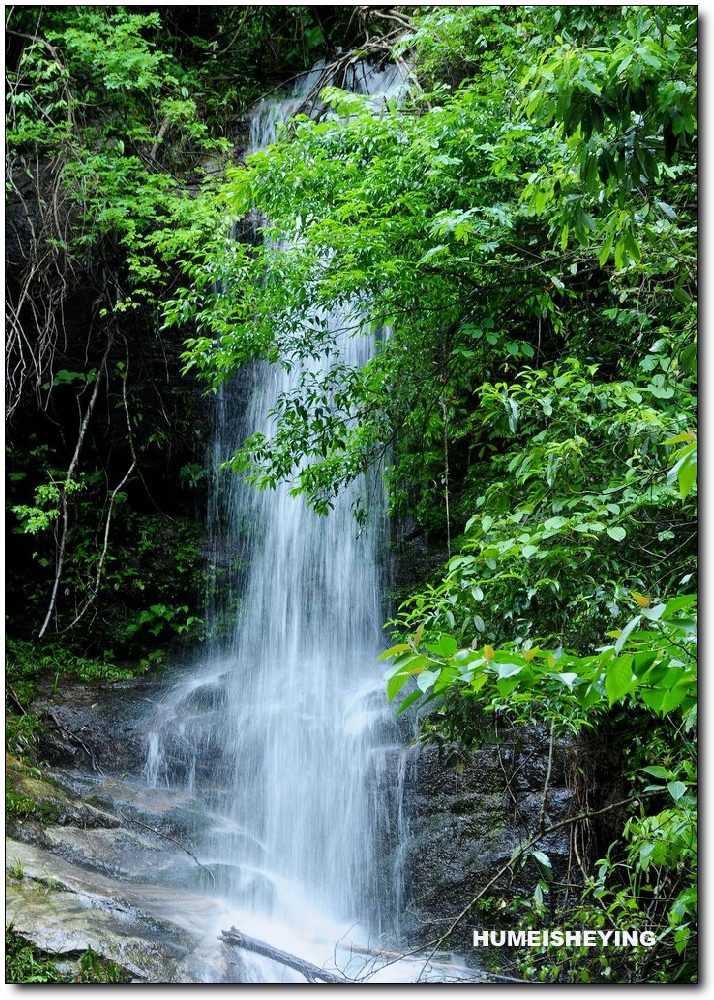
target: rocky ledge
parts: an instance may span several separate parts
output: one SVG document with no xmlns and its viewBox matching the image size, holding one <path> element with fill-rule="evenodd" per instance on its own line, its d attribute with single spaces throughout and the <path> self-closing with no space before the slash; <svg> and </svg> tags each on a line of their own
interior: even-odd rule
<svg viewBox="0 0 714 1000">
<path fill-rule="evenodd" d="M 100 780 L 83 772 L 37 772 L 11 757 L 7 763 L 8 785 L 16 807 L 8 822 L 6 921 L 15 934 L 68 969 L 87 950 L 119 967 L 132 981 L 148 983 L 237 982 L 236 957 L 216 940 L 229 918 L 206 892 L 207 870 L 202 871 L 186 844 L 201 820 L 188 801 L 113 778 Z M 187 891 L 187 883 L 195 885 L 195 891 Z"/>
</svg>

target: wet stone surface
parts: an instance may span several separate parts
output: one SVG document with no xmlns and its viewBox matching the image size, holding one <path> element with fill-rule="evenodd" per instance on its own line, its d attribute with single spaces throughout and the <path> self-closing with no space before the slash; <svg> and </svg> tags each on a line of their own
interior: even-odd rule
<svg viewBox="0 0 714 1000">
<path fill-rule="evenodd" d="M 539 827 L 547 767 L 547 735 L 535 727 L 515 744 L 492 745 L 462 757 L 459 772 L 433 746 L 409 749 L 404 767 L 402 864 L 404 887 L 405 932 L 409 938 L 443 931 L 450 921 L 508 862 L 512 854 Z M 546 828 L 571 815 L 574 794 L 565 785 L 566 746 L 555 747 L 543 819 Z M 534 860 L 498 877 L 488 894 L 531 895 L 542 873 Z M 545 836 L 537 846 L 549 857 L 555 878 L 568 874 L 570 853 L 569 832 L 566 828 Z M 453 941 L 456 947 L 470 948 L 471 928 L 478 922 L 475 916 L 458 931 Z"/>
<path fill-rule="evenodd" d="M 49 763 L 64 766 L 71 762 L 77 766 L 125 774 L 135 774 L 143 768 L 146 752 L 146 723 L 152 713 L 155 699 L 165 683 L 160 676 L 153 676 L 89 685 L 77 680 L 64 679 L 61 690 L 54 690 L 51 684 L 42 685 L 31 709 L 47 722 L 47 727 L 40 746 L 42 758 Z"/>
<path fill-rule="evenodd" d="M 276 886 L 257 872 L 198 855 L 209 834 L 238 836 L 225 828 L 226 821 L 183 792 L 147 787 L 143 775 L 146 752 L 145 723 L 160 685 L 156 680 L 88 687 L 70 685 L 57 696 L 41 696 L 38 705 L 87 746 L 57 730 L 48 758 L 53 766 L 39 773 L 10 758 L 7 771 L 14 790 L 38 803 L 39 814 L 9 822 L 7 918 L 22 937 L 71 966 L 87 948 L 124 969 L 137 983 L 250 982 L 239 953 L 228 951 L 216 938 L 236 917 L 225 899 L 262 896 L 268 908 Z M 404 917 L 396 931 L 404 945 L 420 943 L 442 929 L 499 870 L 539 823 L 548 761 L 546 732 L 534 726 L 530 733 L 463 755 L 458 771 L 434 746 L 385 746 L 377 763 L 383 806 L 393 818 L 385 830 L 380 880 L 394 887 Z M 565 778 L 568 747 L 555 746 L 545 812 L 546 825 L 560 821 L 573 806 Z M 539 846 L 550 857 L 556 876 L 567 872 L 569 849 L 567 830 L 547 836 Z M 532 893 L 539 874 L 533 861 L 515 875 L 497 879 L 493 891 Z M 210 713 L 221 699 L 217 689 L 196 692 L 194 710 Z M 471 920 L 451 942 L 469 961 Z"/>
<path fill-rule="evenodd" d="M 6 920 L 20 936 L 41 950 L 69 961 L 89 949 L 127 971 L 135 981 L 151 983 L 236 982 L 236 959 L 216 939 L 231 917 L 196 876 L 198 865 L 180 844 L 191 844 L 191 829 L 196 827 L 196 807 L 182 796 L 154 790 L 113 777 L 54 770 L 51 782 L 22 777 L 20 786 L 61 804 L 63 822 L 39 822 L 35 817 L 12 819 L 6 851 L 7 885 Z M 105 809 L 98 809 L 81 798 L 100 788 Z M 166 827 L 184 839 L 167 839 Z M 17 781 L 18 767 L 10 767 Z"/>
</svg>

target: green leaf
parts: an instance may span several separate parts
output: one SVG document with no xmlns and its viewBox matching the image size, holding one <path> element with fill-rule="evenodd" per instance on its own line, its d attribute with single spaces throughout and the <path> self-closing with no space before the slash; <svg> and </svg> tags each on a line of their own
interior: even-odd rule
<svg viewBox="0 0 714 1000">
<path fill-rule="evenodd" d="M 452 636 L 444 634 L 434 643 L 427 643 L 426 648 L 433 654 L 446 658 L 453 656 L 458 649 L 458 643 Z"/>
<path fill-rule="evenodd" d="M 609 259 L 612 252 L 613 242 L 613 234 L 611 233 L 606 239 L 603 244 L 599 254 L 599 264 L 603 268 Z"/>
<path fill-rule="evenodd" d="M 683 703 L 688 696 L 687 691 L 685 687 L 676 686 L 665 692 L 662 700 L 661 711 L 666 714 L 676 708 Z"/>
<path fill-rule="evenodd" d="M 687 787 L 682 781 L 670 781 L 667 785 L 667 789 L 675 802 L 677 802 L 687 793 Z"/>
<path fill-rule="evenodd" d="M 615 643 L 614 649 L 617 653 L 621 650 L 629 637 L 641 620 L 641 616 L 637 614 L 626 626 L 620 633 Z"/>
<path fill-rule="evenodd" d="M 384 651 L 379 655 L 378 659 L 381 660 L 389 659 L 400 653 L 411 651 L 412 647 L 406 643 L 400 643 Z"/>
<path fill-rule="evenodd" d="M 482 672 L 474 676 L 470 683 L 470 687 L 473 692 L 478 692 L 486 683 L 488 679 L 488 675 Z"/>
<path fill-rule="evenodd" d="M 504 698 L 511 694 L 520 683 L 520 678 L 516 676 L 506 678 L 502 678 L 497 681 L 497 687 L 500 695 Z"/>
<path fill-rule="evenodd" d="M 678 481 L 681 499 L 684 501 L 696 483 L 697 475 L 697 466 L 696 457 L 692 459 L 688 455 L 686 460 L 682 462 L 678 472 Z"/>
<path fill-rule="evenodd" d="M 645 705 L 658 714 L 662 712 L 662 705 L 664 700 L 665 694 L 664 690 L 657 689 L 651 690 L 643 689 L 639 692 L 639 696 Z"/>
<path fill-rule="evenodd" d="M 619 526 L 613 526 L 607 528 L 607 534 L 614 540 L 618 542 L 622 541 L 626 536 L 627 532 L 623 527 Z"/>
<path fill-rule="evenodd" d="M 556 678 L 566 687 L 571 691 L 576 680 L 580 677 L 577 673 L 571 672 L 560 672 L 553 675 Z"/>
<path fill-rule="evenodd" d="M 491 666 L 492 671 L 496 673 L 498 677 L 503 679 L 512 677 L 520 673 L 523 668 L 522 666 L 512 663 L 496 663 Z"/>
<path fill-rule="evenodd" d="M 697 594 L 687 594 L 671 599 L 666 602 L 665 612 L 663 616 L 665 620 L 670 619 L 676 613 L 682 610 L 688 609 L 697 603 Z"/>
<path fill-rule="evenodd" d="M 405 684 L 411 675 L 407 672 L 397 673 L 387 681 L 387 697 L 389 702 L 392 702 L 396 696 Z"/>
<path fill-rule="evenodd" d="M 421 690 L 417 689 L 404 698 L 399 705 L 396 711 L 396 715 L 399 715 L 406 711 L 409 707 L 421 698 L 423 693 Z"/>
<path fill-rule="evenodd" d="M 632 662 L 632 656 L 619 657 L 607 670 L 606 677 L 606 688 L 610 706 L 624 697 L 631 689 L 633 685 Z"/>
<path fill-rule="evenodd" d="M 672 771 L 662 766 L 654 765 L 640 769 L 644 772 L 653 776 L 666 779 L 671 777 Z"/>
<path fill-rule="evenodd" d="M 533 850 L 531 853 L 534 858 L 545 868 L 551 871 L 552 867 L 552 864 L 548 855 L 539 850 Z"/>
<path fill-rule="evenodd" d="M 660 603 L 650 608 L 643 608 L 641 612 L 642 616 L 652 621 L 656 621 L 663 617 L 667 606 L 663 603 Z"/>
<path fill-rule="evenodd" d="M 416 680 L 417 686 L 421 692 L 426 693 L 432 688 L 438 679 L 441 672 L 438 670 L 424 670 L 418 674 Z"/>
</svg>

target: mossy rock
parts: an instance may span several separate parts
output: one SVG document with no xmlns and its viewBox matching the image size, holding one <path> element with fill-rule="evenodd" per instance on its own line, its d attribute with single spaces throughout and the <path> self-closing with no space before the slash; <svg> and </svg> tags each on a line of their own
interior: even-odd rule
<svg viewBox="0 0 714 1000">
<path fill-rule="evenodd" d="M 28 767 L 12 755 L 6 754 L 6 818 L 10 821 L 34 820 L 42 825 L 74 825 L 86 828 L 104 827 L 115 828 L 120 825 L 120 820 L 109 813 L 83 801 L 67 789 L 35 768 Z"/>
</svg>

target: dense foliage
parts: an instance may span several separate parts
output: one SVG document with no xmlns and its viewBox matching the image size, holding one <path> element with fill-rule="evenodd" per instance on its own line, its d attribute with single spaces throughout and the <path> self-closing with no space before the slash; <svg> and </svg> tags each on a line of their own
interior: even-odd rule
<svg viewBox="0 0 714 1000">
<path fill-rule="evenodd" d="M 578 919 L 610 919 L 656 930 L 659 944 L 648 957 L 560 957 L 561 973 L 546 955 L 530 971 L 531 976 L 646 981 L 692 978 L 696 887 L 694 872 L 696 451 L 696 13 L 693 8 L 436 8 L 421 9 L 397 46 L 397 57 L 409 56 L 401 94 L 388 96 L 377 115 L 373 100 L 328 86 L 318 117 L 296 116 L 274 145 L 231 172 L 222 194 L 232 218 L 257 210 L 264 219 L 262 244 L 223 240 L 189 265 L 189 283 L 166 310 L 169 324 L 194 322 L 186 367 L 215 384 L 255 357 L 287 366 L 323 352 L 335 361 L 326 382 L 305 375 L 276 405 L 277 433 L 249 438 L 233 464 L 263 488 L 285 479 L 319 511 L 327 512 L 342 487 L 370 465 L 387 459 L 392 511 L 414 517 L 423 533 L 447 540 L 451 556 L 442 574 L 403 603 L 393 624 L 400 642 L 390 651 L 389 696 L 429 702 L 426 732 L 468 741 L 469 720 L 486 710 L 518 722 L 536 718 L 569 733 L 606 726 L 621 733 L 622 767 L 631 789 L 620 838 L 592 875 Z M 338 358 L 339 339 L 384 330 L 378 354 L 363 368 L 349 368 Z"/>
<path fill-rule="evenodd" d="M 174 635 L 199 635 L 200 552 L 195 523 L 205 484 L 201 461 L 203 413 L 193 377 L 179 382 L 179 366 L 211 388 L 256 358 L 291 368 L 303 359 L 326 354 L 333 364 L 326 380 L 305 373 L 276 404 L 276 432 L 251 436 L 231 464 L 263 489 L 283 481 L 325 515 L 344 486 L 374 464 L 385 469 L 391 511 L 449 560 L 395 610 L 386 692 L 401 712 L 418 703 L 423 737 L 469 745 L 487 713 L 517 725 L 534 720 L 575 739 L 586 731 L 615 743 L 628 793 L 618 809 L 604 790 L 598 809 L 614 811 L 621 832 L 604 857 L 588 857 L 584 894 L 557 895 L 546 855 L 533 845 L 544 875 L 533 899 L 513 899 L 502 919 L 537 923 L 549 906 L 577 927 L 609 924 L 655 930 L 658 945 L 647 953 L 539 953 L 523 970 L 528 978 L 571 981 L 690 981 L 696 976 L 696 9 L 692 7 L 456 7 L 444 5 L 350 13 L 350 8 L 237 8 L 15 7 L 9 23 L 8 169 L 15 238 L 10 253 L 11 506 L 16 545 L 13 619 L 22 638 L 40 631 L 80 642 L 68 659 L 55 644 L 41 653 L 50 673 L 120 676 L 123 658 L 138 660 Z M 334 58 L 335 77 L 265 150 L 239 161 L 246 137 L 230 123 L 256 97 L 318 58 Z M 395 62 L 402 84 L 378 100 L 341 89 L 354 56 L 337 51 L 346 44 Z M 364 367 L 348 367 L 339 357 L 342 338 L 378 332 L 378 351 Z M 24 642 L 15 644 L 13 680 L 29 698 L 38 655 Z M 235 222 L 259 218 L 260 240 L 236 238 Z M 14 749 L 32 742 L 32 717 L 19 716 Z M 354 513 L 370 517 L 368 495 Z"/>
<path fill-rule="evenodd" d="M 204 590 L 200 528 L 207 484 L 203 455 L 210 432 L 210 411 L 196 386 L 180 378 L 180 339 L 162 333 L 160 308 L 175 285 L 179 264 L 210 244 L 225 221 L 225 206 L 215 192 L 227 159 L 239 156 L 246 140 L 241 114 L 257 97 L 335 48 L 363 38 L 362 18 L 351 19 L 345 9 L 233 7 L 91 7 L 13 6 L 7 20 L 8 372 L 9 512 L 9 606 L 11 634 L 69 644 L 78 655 L 129 661 L 145 658 L 177 636 L 199 639 Z"/>
</svg>

